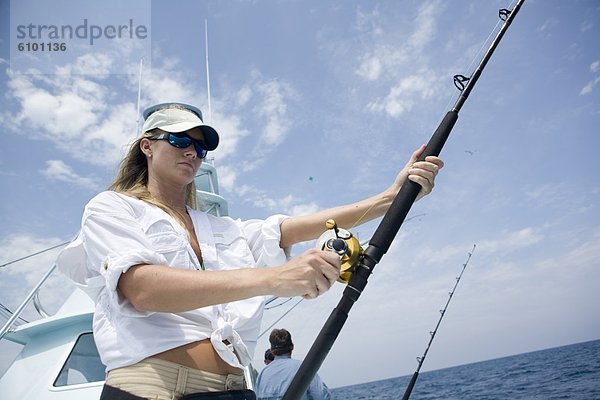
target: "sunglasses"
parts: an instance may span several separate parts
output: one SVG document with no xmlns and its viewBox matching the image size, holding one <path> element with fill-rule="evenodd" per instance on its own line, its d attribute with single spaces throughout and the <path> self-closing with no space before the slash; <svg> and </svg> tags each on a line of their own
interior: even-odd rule
<svg viewBox="0 0 600 400">
<path fill-rule="evenodd" d="M 197 155 L 200 159 L 204 159 L 207 155 L 208 150 L 203 147 L 204 145 L 202 142 L 197 140 L 182 132 L 183 133 L 162 133 L 148 138 L 151 140 L 168 140 L 169 144 L 177 148 L 186 148 L 193 144 L 196 151 Z"/>
</svg>

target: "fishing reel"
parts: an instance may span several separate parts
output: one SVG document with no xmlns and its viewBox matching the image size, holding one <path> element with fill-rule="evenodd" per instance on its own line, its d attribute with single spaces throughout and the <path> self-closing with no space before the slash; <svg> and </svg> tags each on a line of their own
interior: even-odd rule
<svg viewBox="0 0 600 400">
<path fill-rule="evenodd" d="M 358 240 L 352 233 L 344 229 L 339 228 L 334 220 L 330 218 L 326 223 L 327 230 L 317 239 L 317 248 L 324 251 L 331 251 L 339 255 L 341 259 L 341 268 L 338 282 L 347 284 L 358 263 L 360 257 L 363 253 L 363 249 Z"/>
</svg>

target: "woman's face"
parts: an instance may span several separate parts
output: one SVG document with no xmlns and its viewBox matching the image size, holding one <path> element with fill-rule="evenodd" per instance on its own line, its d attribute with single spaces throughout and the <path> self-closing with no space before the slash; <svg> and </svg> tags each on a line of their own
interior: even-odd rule
<svg viewBox="0 0 600 400">
<path fill-rule="evenodd" d="M 144 139 L 141 145 L 144 152 L 147 158 L 149 179 L 159 180 L 162 183 L 168 183 L 180 186 L 186 186 L 193 181 L 202 161 L 202 160 L 197 154 L 194 145 L 192 144 L 185 148 L 179 148 L 170 144 L 168 140 L 154 140 Z M 201 130 L 198 127 L 185 132 L 194 139 L 202 141 L 203 137 Z"/>
</svg>

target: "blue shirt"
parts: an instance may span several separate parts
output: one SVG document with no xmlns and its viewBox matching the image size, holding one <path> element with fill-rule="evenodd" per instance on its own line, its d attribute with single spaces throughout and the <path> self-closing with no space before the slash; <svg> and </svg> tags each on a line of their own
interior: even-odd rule
<svg viewBox="0 0 600 400">
<path fill-rule="evenodd" d="M 281 400 L 301 364 L 301 361 L 292 359 L 290 355 L 282 355 L 280 356 L 275 356 L 275 359 L 261 371 L 256 381 L 255 390 L 258 400 Z M 317 374 L 315 376 L 302 400 L 329 400 L 331 397 L 330 391 Z"/>
</svg>

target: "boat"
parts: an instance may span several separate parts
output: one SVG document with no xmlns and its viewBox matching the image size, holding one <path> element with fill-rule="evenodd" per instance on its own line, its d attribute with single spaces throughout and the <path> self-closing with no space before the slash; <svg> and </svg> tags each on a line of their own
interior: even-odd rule
<svg viewBox="0 0 600 400">
<path fill-rule="evenodd" d="M 58 272 L 56 265 L 52 265 L 7 321 L 0 331 L 0 342 L 6 340 L 22 346 L 21 350 L 0 379 L 0 395 L 1 399 L 38 400 L 94 400 L 99 399 L 105 379 L 105 367 L 102 363 L 95 344 L 92 332 L 92 324 L 94 304 L 90 297 L 79 288 L 75 288 L 55 314 L 51 315 L 45 311 L 39 298 L 39 291 L 51 276 L 60 275 L 65 281 L 69 279 Z M 199 209 L 217 216 L 228 216 L 228 208 L 226 200 L 220 195 L 214 160 L 204 160 L 195 179 L 197 191 L 197 205 Z M 39 319 L 30 322 L 20 323 L 23 311 L 32 304 L 38 312 Z M 251 382 L 255 372 L 252 368 L 246 368 L 247 380 Z"/>
</svg>

